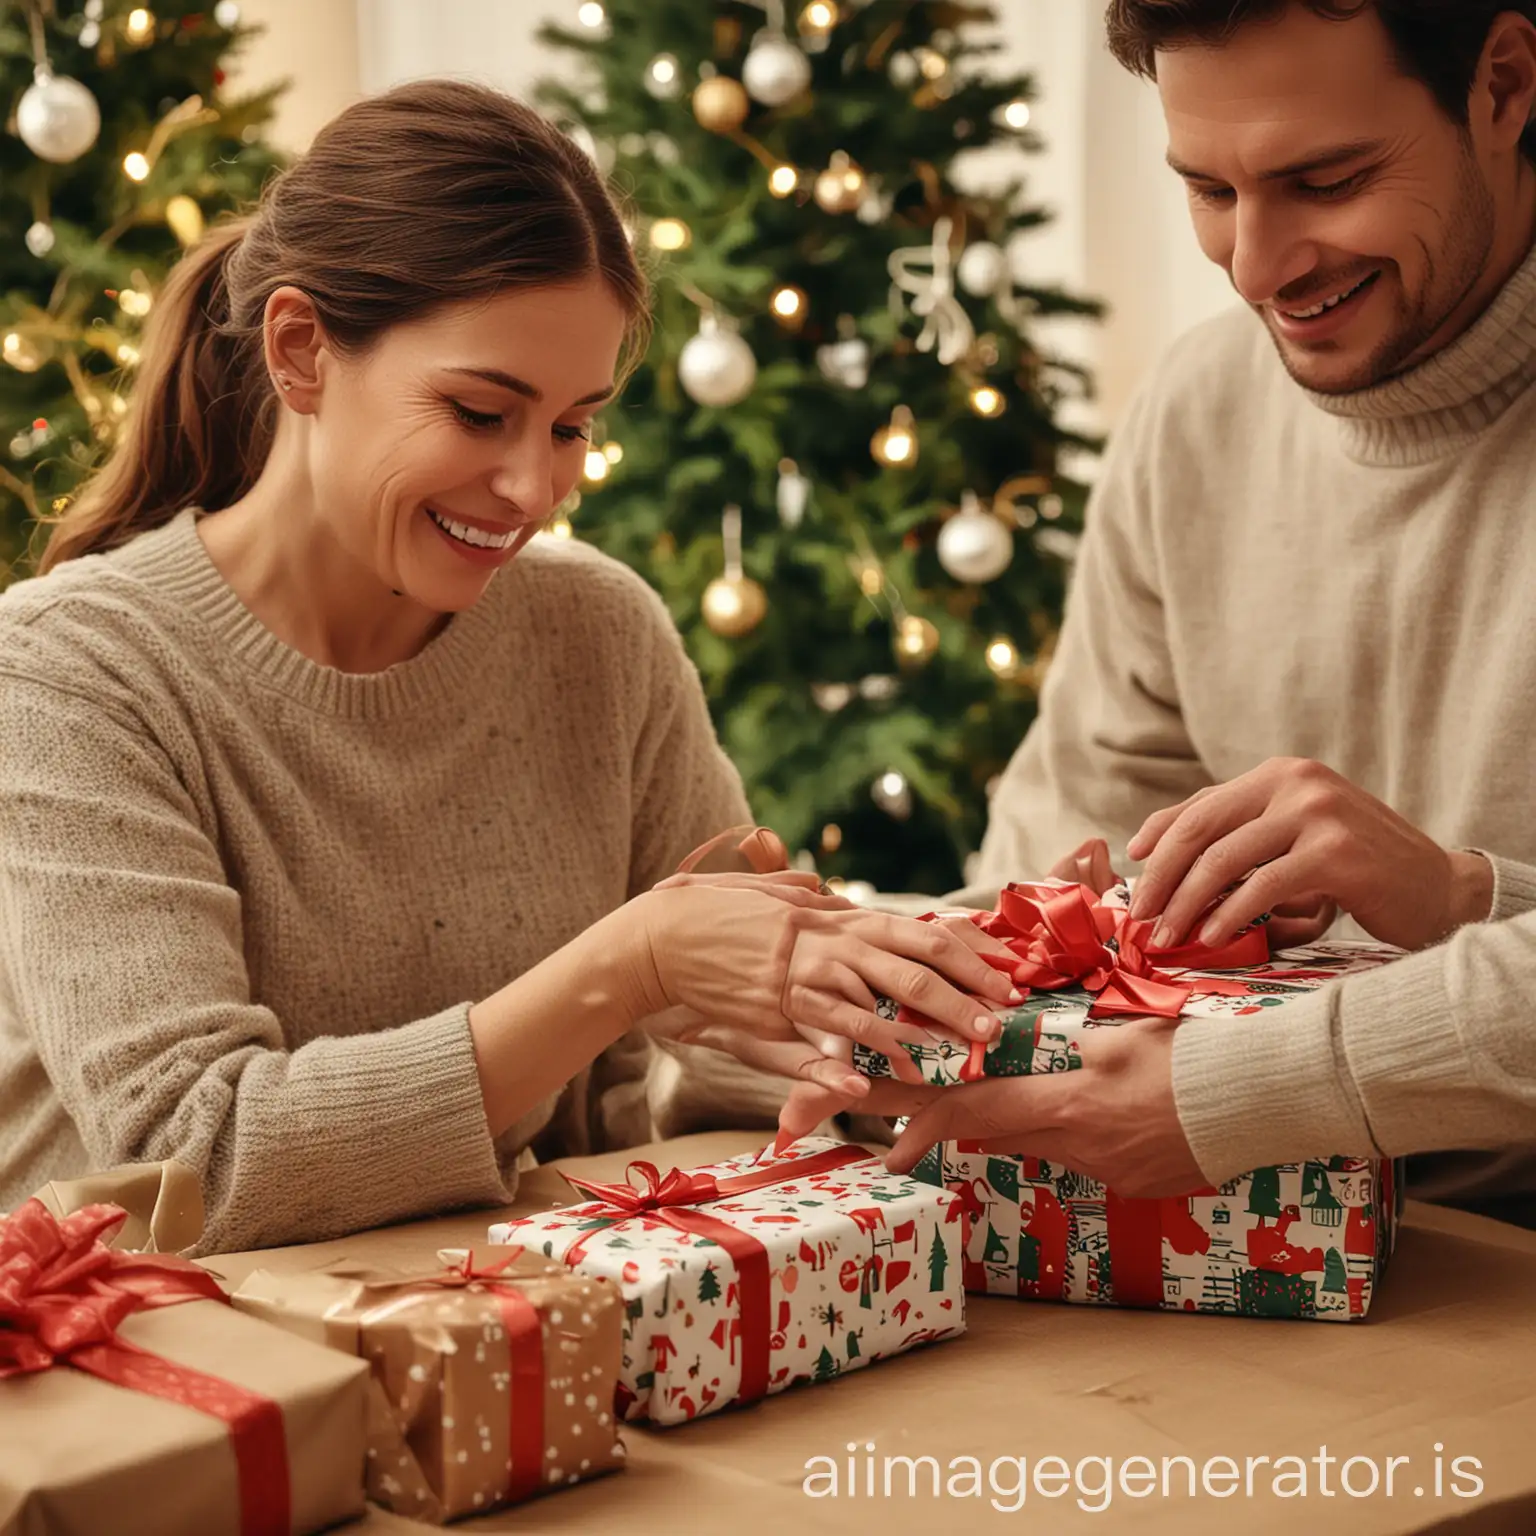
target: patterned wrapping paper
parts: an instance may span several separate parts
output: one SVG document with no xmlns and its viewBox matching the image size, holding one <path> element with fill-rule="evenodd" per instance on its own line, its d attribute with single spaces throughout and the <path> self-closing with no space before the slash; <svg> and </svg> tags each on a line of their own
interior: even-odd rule
<svg viewBox="0 0 1536 1536">
<path fill-rule="evenodd" d="M 1402 1207 L 1401 1170 L 1389 1161 L 1336 1157 L 1260 1169 L 1182 1200 L 1122 1200 L 1098 1181 L 1038 1159 L 989 1155 L 963 1141 L 932 1148 L 913 1174 L 961 1195 L 966 1203 L 965 1285 L 970 1292 L 1099 1304 L 1344 1321 L 1363 1319 L 1393 1247 Z M 1233 972 L 1172 969 L 1164 973 L 1191 989 L 1182 1018 L 1252 1018 L 1345 976 L 1391 962 L 1402 952 L 1371 943 L 1325 942 L 1280 952 L 1263 965 Z M 1092 1029 L 1119 1027 L 1124 1017 L 1091 1019 L 1092 993 L 1073 989 L 1032 994 L 1020 1008 L 1000 1014 L 1005 1034 L 979 1057 L 982 1077 L 1006 1077 L 1080 1069 L 1084 1035 Z M 930 1084 L 949 1087 L 974 1079 L 976 1058 L 968 1047 L 939 1041 L 906 1048 Z M 854 1052 L 858 1069 L 873 1078 L 891 1075 L 886 1059 L 861 1047 Z"/>
<path fill-rule="evenodd" d="M 238 1309 L 362 1358 L 372 1369 L 367 1460 L 368 1494 L 373 1501 L 413 1519 L 439 1523 L 578 1482 L 622 1466 L 624 1453 L 613 1411 L 621 1354 L 623 1301 L 616 1287 L 513 1248 L 440 1255 L 456 1268 L 416 1276 L 341 1263 L 303 1273 L 253 1272 L 232 1297 Z"/>
<path fill-rule="evenodd" d="M 618 1399 L 624 1418 L 674 1425 L 805 1382 L 821 1381 L 922 1344 L 958 1336 L 964 1329 L 961 1200 L 913 1178 L 890 1174 L 865 1149 L 810 1137 L 780 1157 L 740 1157 L 662 1179 L 646 1164 L 649 1192 L 631 1192 L 638 1209 L 624 1208 L 624 1186 L 588 1186 L 612 1197 L 492 1226 L 491 1241 L 524 1243 L 588 1274 L 612 1277 L 622 1286 L 625 1302 L 623 1373 Z M 761 1188 L 739 1189 L 757 1178 L 774 1180 Z"/>
</svg>

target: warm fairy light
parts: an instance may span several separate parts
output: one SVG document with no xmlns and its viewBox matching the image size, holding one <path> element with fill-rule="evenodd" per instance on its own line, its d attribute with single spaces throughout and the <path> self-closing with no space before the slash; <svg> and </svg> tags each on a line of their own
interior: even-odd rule
<svg viewBox="0 0 1536 1536">
<path fill-rule="evenodd" d="M 0 348 L 6 363 L 20 372 L 34 372 L 41 367 L 43 359 L 37 349 L 24 337 L 18 332 L 12 331 L 6 334 Z"/>
<path fill-rule="evenodd" d="M 942 79 L 949 71 L 949 62 L 943 54 L 934 49 L 925 47 L 915 51 L 920 70 L 924 77 L 931 81 Z"/>
<path fill-rule="evenodd" d="M 834 854 L 840 849 L 843 839 L 842 829 L 835 823 L 828 823 L 823 827 L 821 835 L 821 846 L 823 853 Z"/>
<path fill-rule="evenodd" d="M 610 472 L 610 461 L 600 448 L 590 448 L 585 455 L 583 476 L 590 483 L 599 483 L 607 479 Z"/>
<path fill-rule="evenodd" d="M 905 467 L 916 462 L 918 447 L 915 431 L 915 421 L 909 408 L 899 405 L 894 409 L 890 423 L 878 430 L 871 441 L 871 451 L 876 461 L 887 467 Z"/>
<path fill-rule="evenodd" d="M 649 65 L 646 72 L 649 84 L 654 88 L 666 89 L 675 85 L 679 77 L 679 65 L 677 59 L 669 54 L 662 54 L 654 58 Z"/>
<path fill-rule="evenodd" d="M 970 391 L 970 405 L 978 415 L 989 418 L 1001 415 L 1006 407 L 1006 401 L 998 390 L 988 385 L 981 385 Z"/>
<path fill-rule="evenodd" d="M 129 42 L 138 45 L 150 41 L 155 29 L 155 18 L 147 8 L 139 7 L 130 11 L 125 24 L 125 34 Z"/>
<path fill-rule="evenodd" d="M 123 165 L 124 173 L 132 180 L 136 182 L 143 182 L 150 173 L 150 164 L 146 156 L 142 152 L 135 151 L 130 153 L 124 158 Z"/>
<path fill-rule="evenodd" d="M 123 343 L 118 346 L 115 354 L 117 362 L 125 367 L 131 368 L 137 365 L 140 359 L 140 354 L 137 348 L 128 343 Z"/>
<path fill-rule="evenodd" d="M 988 644 L 986 654 L 987 662 L 991 670 L 999 677 L 1005 679 L 1014 677 L 1019 669 L 1019 653 L 1014 643 L 1006 637 L 998 637 Z"/>
<path fill-rule="evenodd" d="M 1031 109 L 1028 103 L 1020 98 L 1007 103 L 1003 110 L 1003 121 L 1009 129 L 1020 130 L 1027 128 L 1031 120 Z"/>
<path fill-rule="evenodd" d="M 573 535 L 573 528 L 569 518 L 564 515 L 557 515 L 543 530 L 546 536 L 562 539 L 571 539 Z"/>
<path fill-rule="evenodd" d="M 799 25 L 802 32 L 823 34 L 830 31 L 837 21 L 836 7 L 827 0 L 811 0 L 801 14 Z"/>
<path fill-rule="evenodd" d="M 924 661 L 933 655 L 939 645 L 939 635 L 936 627 L 928 620 L 916 615 L 906 614 L 898 623 L 894 640 L 894 649 L 899 659 L 907 661 Z"/>
<path fill-rule="evenodd" d="M 787 164 L 782 164 L 775 167 L 769 176 L 768 183 L 770 192 L 776 197 L 785 198 L 793 194 L 799 183 L 799 174 L 795 167 Z"/>
<path fill-rule="evenodd" d="M 907 782 L 904 776 L 898 772 L 891 770 L 881 776 L 878 782 L 878 790 L 889 799 L 895 799 L 904 793 L 907 789 Z"/>
<path fill-rule="evenodd" d="M 656 220 L 651 226 L 649 234 L 650 243 L 654 249 L 670 252 L 685 249 L 691 242 L 691 231 L 685 222 L 676 218 L 667 217 Z"/>
<path fill-rule="evenodd" d="M 584 0 L 577 12 L 578 21 L 582 26 L 594 30 L 602 28 L 606 20 L 606 12 L 599 0 Z"/>
<path fill-rule="evenodd" d="M 876 561 L 867 561 L 860 567 L 858 578 L 861 591 L 867 596 L 873 597 L 878 595 L 884 590 L 884 572 Z"/>
<path fill-rule="evenodd" d="M 130 287 L 120 291 L 117 296 L 118 305 L 124 314 L 134 318 L 142 318 L 148 314 L 153 302 L 150 294 L 138 288 Z"/>
<path fill-rule="evenodd" d="M 773 294 L 770 302 L 773 312 L 779 319 L 787 321 L 803 318 L 806 301 L 805 291 L 791 285 L 785 285 L 777 289 Z"/>
<path fill-rule="evenodd" d="M 602 454 L 610 465 L 616 465 L 622 461 L 624 451 L 621 444 L 616 441 L 609 441 L 602 446 Z"/>
</svg>

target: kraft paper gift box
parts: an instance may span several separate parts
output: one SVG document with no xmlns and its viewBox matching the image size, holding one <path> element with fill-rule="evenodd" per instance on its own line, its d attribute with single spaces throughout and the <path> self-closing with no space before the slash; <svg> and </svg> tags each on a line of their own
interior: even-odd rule
<svg viewBox="0 0 1536 1536">
<path fill-rule="evenodd" d="M 622 1338 L 622 1298 L 616 1287 L 511 1247 L 439 1255 L 454 1267 L 414 1274 L 340 1263 L 301 1273 L 252 1272 L 233 1295 L 235 1307 L 366 1360 L 372 1371 L 367 1484 L 370 1499 L 412 1519 L 440 1523 L 600 1475 L 624 1464 L 614 1411 Z"/>
<path fill-rule="evenodd" d="M 1261 1169 L 1179 1200 L 1129 1200 L 1074 1170 L 1033 1158 L 989 1155 L 961 1140 L 932 1148 L 913 1173 L 965 1200 L 965 1283 L 968 1291 L 1039 1299 L 1333 1321 L 1363 1319 L 1392 1251 L 1402 1204 L 1400 1169 L 1389 1161 L 1338 1156 Z M 1216 951 L 1196 944 L 1159 952 L 1145 947 L 1145 926 L 1128 919 L 1130 886 L 1120 885 L 1100 900 L 1082 887 L 1050 882 L 1009 888 L 998 911 L 978 921 L 1019 955 L 1031 993 L 1021 1007 L 1001 1013 L 1004 1035 L 987 1049 L 939 1038 L 905 1048 L 930 1085 L 948 1087 L 978 1079 L 1078 1070 L 1088 1032 L 1145 1016 L 1231 1019 L 1233 1028 L 1346 975 L 1388 964 L 1402 952 L 1371 943 L 1325 942 L 1270 954 L 1261 924 Z M 886 1058 L 858 1046 L 854 1063 L 869 1076 L 890 1076 Z M 882 1000 L 886 1017 L 908 1017 Z"/>
<path fill-rule="evenodd" d="M 175 1165 L 147 1165 L 49 1188 L 0 1221 L 0 1536 L 292 1536 L 321 1529 L 362 1513 L 367 1370 L 361 1363 L 236 1313 L 211 1273 L 162 1252 L 131 1252 L 109 1246 L 127 1226 L 147 1250 L 195 1242 L 203 1219 L 194 1175 Z M 99 1201 L 117 1188 L 131 1210 L 97 1202 L 70 1209 L 83 1190 Z"/>
<path fill-rule="evenodd" d="M 491 1241 L 521 1243 L 591 1275 L 612 1277 L 623 1289 L 626 1325 L 619 1403 L 624 1417 L 674 1425 L 808 1381 L 822 1381 L 924 1343 L 956 1337 L 964 1328 L 960 1199 L 908 1177 L 890 1174 L 864 1148 L 811 1137 L 782 1157 L 744 1156 L 662 1177 L 652 1164 L 634 1163 L 647 1188 L 572 1180 L 592 1201 L 493 1225 Z"/>
</svg>

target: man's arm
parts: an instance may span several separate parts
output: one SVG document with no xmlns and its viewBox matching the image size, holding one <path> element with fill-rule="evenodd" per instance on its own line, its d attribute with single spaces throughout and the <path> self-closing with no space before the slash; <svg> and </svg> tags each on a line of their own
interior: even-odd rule
<svg viewBox="0 0 1536 1536">
<path fill-rule="evenodd" d="M 1094 492 L 1057 652 L 1042 692 L 1039 717 L 1015 755 L 995 795 L 975 886 L 955 899 L 966 905 L 991 905 L 988 895 L 1010 880 L 1040 877 L 1065 854 L 1090 838 L 1105 837 L 1117 867 L 1123 867 L 1125 846 L 1147 817 L 1212 782 L 1187 734 L 1166 629 L 1157 563 L 1154 490 L 1173 496 L 1177 489 L 1153 487 L 1159 461 L 1153 440 L 1157 395 L 1155 385 L 1139 396 L 1111 445 L 1100 483 Z"/>
</svg>

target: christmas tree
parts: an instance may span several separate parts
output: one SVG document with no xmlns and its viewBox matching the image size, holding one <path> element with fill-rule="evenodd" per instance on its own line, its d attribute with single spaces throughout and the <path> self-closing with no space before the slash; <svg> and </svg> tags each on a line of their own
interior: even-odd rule
<svg viewBox="0 0 1536 1536">
<path fill-rule="evenodd" d="M 940 1292 L 944 1289 L 944 1280 L 949 1261 L 947 1252 L 944 1245 L 941 1232 L 936 1227 L 933 1237 L 928 1262 L 931 1291 Z"/>
<path fill-rule="evenodd" d="M 1092 304 L 1020 280 L 1021 236 L 1045 221 L 1018 180 L 980 197 L 956 186 L 957 155 L 999 144 L 1027 164 L 1031 81 L 987 73 L 989 7 L 934 0 L 650 0 L 647 0 L 572 0 L 573 24 L 544 30 L 567 64 L 539 100 L 614 176 L 633 201 L 636 244 L 655 260 L 657 328 L 651 350 L 591 450 L 581 500 L 553 531 L 587 539 L 639 570 L 664 595 L 703 677 L 724 745 L 743 773 L 755 815 L 827 872 L 893 890 L 950 889 L 984 830 L 988 788 L 1029 726 L 1059 617 L 1085 490 L 1061 473 L 1061 449 L 1090 447 L 1059 424 L 1061 403 L 1088 390 L 1083 373 L 1046 354 L 1035 333 L 1039 317 L 1094 312 Z"/>
<path fill-rule="evenodd" d="M 226 65 L 252 29 L 242 26 L 238 0 L 156 0 L 153 8 L 103 0 L 64 5 L 55 0 L 0 0 L 0 94 L 7 106 L 9 131 L 0 138 L 0 575 L 23 574 L 36 527 L 110 446 L 131 385 L 143 323 L 167 269 L 215 215 L 254 199 L 279 158 L 262 137 L 278 89 L 230 100 L 223 93 Z"/>
<path fill-rule="evenodd" d="M 721 1290 L 715 1270 L 712 1265 L 707 1265 L 700 1278 L 698 1298 L 701 1303 L 715 1300 L 719 1298 Z"/>
</svg>

